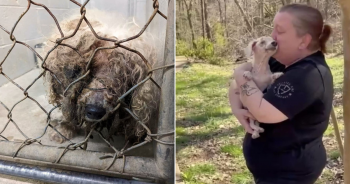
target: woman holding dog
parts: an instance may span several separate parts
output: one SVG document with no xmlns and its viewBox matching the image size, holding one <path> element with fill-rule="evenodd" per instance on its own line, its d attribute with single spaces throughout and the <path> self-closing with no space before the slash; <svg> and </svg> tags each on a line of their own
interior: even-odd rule
<svg viewBox="0 0 350 184">
<path fill-rule="evenodd" d="M 331 28 L 323 22 L 322 14 L 316 9 L 306 5 L 292 4 L 281 8 L 274 18 L 274 26 L 271 37 L 279 44 L 277 51 L 270 60 L 269 64 L 272 72 L 284 72 L 270 87 L 261 92 L 252 80 L 247 80 L 243 75 L 244 71 L 250 71 L 252 66 L 250 63 L 243 64 L 235 69 L 234 76 L 240 93 L 234 93 L 236 89 L 230 88 L 229 96 L 232 112 L 247 132 L 243 144 L 243 151 L 248 169 L 251 171 L 257 184 L 313 184 L 321 174 L 326 164 L 326 151 L 322 141 L 323 134 L 327 128 L 333 100 L 333 80 L 331 72 L 325 60 L 326 43 L 331 33 Z M 264 130 L 257 139 L 252 139 L 251 135 L 252 131 L 247 120 L 248 117 L 256 119 Z M 249 110 L 246 110 L 241 106 L 245 106 Z"/>
</svg>

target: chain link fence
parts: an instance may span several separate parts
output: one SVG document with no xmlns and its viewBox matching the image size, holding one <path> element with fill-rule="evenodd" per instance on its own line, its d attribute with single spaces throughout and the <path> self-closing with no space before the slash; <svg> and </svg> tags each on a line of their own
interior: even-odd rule
<svg viewBox="0 0 350 184">
<path fill-rule="evenodd" d="M 164 111 L 164 104 L 169 102 L 164 103 L 164 92 L 161 85 L 156 82 L 152 77 L 156 70 L 163 70 L 164 74 L 170 69 L 174 67 L 173 61 L 156 68 L 152 68 L 146 58 L 138 51 L 121 44 L 136 39 L 142 35 L 157 14 L 166 19 L 168 18 L 159 9 L 159 4 L 158 0 L 152 0 L 154 10 L 148 21 L 143 27 L 137 35 L 119 40 L 103 37 L 98 35 L 89 21 L 85 16 L 87 11 L 85 7 L 90 1 L 87 0 L 82 4 L 74 0 L 69 0 L 80 7 L 80 12 L 81 16 L 75 29 L 70 35 L 65 35 L 61 28 L 59 23 L 51 11 L 44 5 L 28 0 L 28 4 L 27 9 L 23 12 L 10 31 L 0 25 L 0 28 L 7 33 L 13 43 L 12 46 L 0 63 L 0 75 L 2 75 L 10 82 L 23 91 L 23 98 L 16 103 L 11 107 L 0 101 L 0 105 L 7 110 L 7 122 L 0 130 L 1 146 L 5 146 L 4 150 L 0 152 L 2 160 L 14 161 L 14 160 L 32 164 L 29 160 L 37 160 L 33 164 L 50 166 L 63 169 L 83 171 L 112 176 L 117 173 L 119 177 L 152 179 L 150 181 L 166 180 L 172 177 L 170 172 L 173 172 L 173 168 L 168 168 L 167 174 L 157 170 L 164 167 L 158 165 L 159 160 L 173 162 L 173 151 L 174 142 L 165 140 L 173 140 L 174 133 L 173 119 L 165 119 L 162 123 L 158 124 L 158 132 L 154 133 L 134 112 L 124 100 L 127 96 L 148 81 L 151 81 L 162 93 L 162 98 L 159 112 Z M 147 76 L 140 82 L 133 86 L 118 98 L 116 106 L 101 118 L 92 122 L 91 127 L 84 140 L 79 142 L 74 142 L 66 137 L 52 125 L 51 113 L 56 109 L 61 107 L 60 103 L 48 111 L 36 100 L 30 95 L 28 91 L 39 79 L 48 74 L 58 82 L 64 90 L 61 95 L 65 97 L 70 89 L 79 83 L 90 74 L 93 66 L 92 61 L 96 53 L 102 50 L 112 49 L 121 48 L 138 55 L 143 61 L 147 67 Z M 80 55 L 79 50 L 70 45 L 63 43 L 63 41 L 73 37 L 77 32 L 83 21 L 87 24 L 94 36 L 99 39 L 113 43 L 113 46 L 107 47 L 99 47 L 95 49 L 87 62 L 86 71 L 74 81 L 67 86 L 64 86 L 55 73 L 48 68 L 46 62 L 50 54 L 59 46 L 69 47 Z M 56 25 L 61 37 L 55 41 L 54 47 L 48 51 L 44 57 L 38 54 L 34 49 L 24 42 L 17 40 L 13 33 L 23 16 L 27 13 L 31 6 L 41 6 L 50 14 Z M 101 132 L 98 127 L 119 109 L 125 110 L 143 129 L 146 133 L 144 140 L 134 145 L 118 150 Z M 21 86 L 9 77 L 2 67 L 9 55 L 12 51 L 16 44 L 22 44 L 32 51 L 42 62 L 41 67 L 43 69 L 39 76 L 34 79 L 28 87 Z M 13 119 L 13 109 L 27 99 L 33 101 L 47 116 L 46 124 L 43 133 L 37 137 L 33 137 L 27 136 Z M 64 137 L 69 144 L 63 147 L 48 147 L 42 144 L 40 139 L 46 134 L 48 129 L 52 129 Z M 91 135 L 94 131 L 109 147 L 113 149 L 114 153 L 92 152 L 86 151 L 87 144 Z M 156 140 L 155 158 L 146 158 L 129 156 L 125 156 L 125 153 Z M 25 137 L 24 141 L 20 143 L 9 140 L 1 134 L 5 131 L 11 122 L 21 134 Z M 168 124 L 165 129 L 172 130 L 165 132 L 159 132 L 164 124 Z M 173 163 L 159 163 L 164 166 L 173 167 Z M 163 84 L 170 88 L 172 84 L 164 84 L 170 80 L 163 79 Z M 103 86 L 102 91 L 110 88 L 101 81 Z M 171 32 L 171 26 L 168 25 L 167 32 Z M 173 45 L 168 45 L 168 49 L 173 47 Z M 89 159 L 95 160 L 89 164 Z M 173 39 L 170 35 L 166 39 Z M 162 146 L 165 146 L 165 152 L 163 151 Z M 161 115 L 160 118 L 168 118 Z M 169 14 L 173 14 L 170 9 Z M 169 1 L 169 7 L 173 6 L 171 5 Z"/>
</svg>

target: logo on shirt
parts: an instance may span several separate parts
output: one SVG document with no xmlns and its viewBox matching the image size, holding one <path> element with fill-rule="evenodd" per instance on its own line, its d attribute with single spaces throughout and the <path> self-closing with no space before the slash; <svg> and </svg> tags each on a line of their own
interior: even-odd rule
<svg viewBox="0 0 350 184">
<path fill-rule="evenodd" d="M 288 98 L 293 95 L 294 90 L 293 86 L 288 82 L 281 82 L 277 84 L 274 88 L 274 92 L 277 97 L 282 98 Z"/>
</svg>

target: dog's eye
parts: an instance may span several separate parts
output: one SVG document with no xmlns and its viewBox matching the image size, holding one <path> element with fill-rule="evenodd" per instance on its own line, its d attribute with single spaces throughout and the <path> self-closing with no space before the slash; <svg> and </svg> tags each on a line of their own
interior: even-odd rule
<svg viewBox="0 0 350 184">
<path fill-rule="evenodd" d="M 265 43 L 265 41 L 264 40 L 259 43 L 262 45 L 266 44 Z"/>
<path fill-rule="evenodd" d="M 64 70 L 64 73 L 67 78 L 69 78 L 73 79 L 77 77 L 80 73 L 81 72 L 81 68 L 77 66 L 74 66 L 74 68 L 68 68 L 66 65 L 63 70 Z"/>
</svg>

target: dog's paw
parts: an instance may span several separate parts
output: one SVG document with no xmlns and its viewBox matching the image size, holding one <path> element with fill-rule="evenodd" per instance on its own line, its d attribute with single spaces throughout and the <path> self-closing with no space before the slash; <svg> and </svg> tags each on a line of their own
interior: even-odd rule
<svg viewBox="0 0 350 184">
<path fill-rule="evenodd" d="M 272 79 L 275 80 L 284 74 L 282 73 L 284 72 L 277 72 L 272 74 Z"/>
<path fill-rule="evenodd" d="M 261 136 L 259 134 L 257 131 L 254 131 L 252 135 L 252 138 L 255 139 Z"/>
<path fill-rule="evenodd" d="M 258 131 L 259 133 L 263 133 L 264 131 L 264 129 L 260 127 L 259 126 Z"/>
<path fill-rule="evenodd" d="M 54 127 L 57 131 L 51 128 L 48 133 L 49 137 L 50 140 L 58 143 L 62 143 L 66 141 L 66 139 L 64 138 L 71 139 L 73 137 L 74 137 L 76 130 L 73 126 L 67 123 L 59 123 L 58 125 Z M 60 135 L 61 133 L 64 136 L 63 138 L 61 135 Z M 58 131 L 60 133 L 59 135 Z"/>
<path fill-rule="evenodd" d="M 254 131 L 256 131 L 260 133 L 263 133 L 264 131 L 264 130 L 261 126 L 260 128 L 260 123 L 258 121 L 254 121 L 255 128 Z"/>
<path fill-rule="evenodd" d="M 249 71 L 245 71 L 243 74 L 243 75 L 247 80 L 251 80 L 253 77 L 251 72 Z"/>
</svg>

